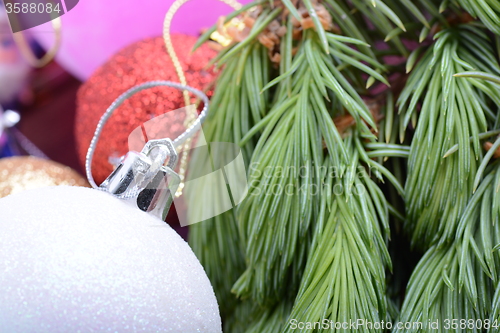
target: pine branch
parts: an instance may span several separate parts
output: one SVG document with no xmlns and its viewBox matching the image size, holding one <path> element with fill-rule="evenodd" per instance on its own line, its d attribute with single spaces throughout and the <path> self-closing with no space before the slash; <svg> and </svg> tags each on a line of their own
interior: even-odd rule
<svg viewBox="0 0 500 333">
<path fill-rule="evenodd" d="M 360 52 L 345 46 L 340 35 L 327 34 L 331 55 L 315 56 L 321 53 L 320 37 L 308 30 L 301 42 L 303 46 L 299 49 L 288 71 L 270 83 L 277 85 L 277 100 L 267 117 L 261 121 L 266 124 L 252 157 L 249 179 L 251 186 L 248 197 L 239 209 L 238 219 L 247 248 L 246 252 L 248 268 L 235 285 L 234 290 L 241 298 L 251 297 L 260 304 L 265 305 L 279 300 L 285 292 L 297 290 L 309 245 L 307 240 L 314 220 L 318 217 L 318 196 L 310 193 L 311 186 L 320 186 L 318 176 L 313 170 L 323 164 L 321 143 L 324 138 L 330 156 L 338 168 L 348 161 L 341 135 L 332 122 L 332 116 L 338 115 L 343 106 L 355 120 L 359 132 L 366 137 L 374 138 L 367 124 L 376 127 L 373 117 L 364 102 L 336 67 L 345 62 L 352 66 L 345 69 L 351 71 L 363 71 L 385 82 L 382 76 L 359 61 L 363 59 L 381 68 L 377 62 Z M 289 170 L 306 170 L 306 175 L 288 173 Z M 293 189 L 292 193 L 286 193 L 283 189 Z M 290 46 L 285 54 L 293 53 Z M 284 174 L 275 175 L 280 169 Z M 362 43 L 350 38 L 350 42 Z M 266 174 L 266 170 L 271 170 L 271 174 Z"/>
<path fill-rule="evenodd" d="M 457 0 L 458 3 L 470 14 L 474 17 L 478 17 L 485 25 L 489 30 L 500 36 L 500 3 L 495 0 Z"/>
<path fill-rule="evenodd" d="M 477 321 L 486 319 L 490 310 L 491 298 L 493 293 L 492 288 L 493 284 L 485 274 L 476 260 L 470 258 L 470 274 L 474 276 L 472 280 L 476 283 L 469 288 L 475 288 L 482 297 L 473 299 L 459 287 L 458 277 L 460 268 L 460 259 L 464 253 L 459 245 L 452 245 L 448 247 L 438 248 L 434 246 L 429 249 L 420 262 L 412 275 L 398 322 L 407 323 L 422 323 L 423 327 L 415 326 L 399 329 L 396 326 L 392 333 L 416 333 L 447 332 L 451 331 L 451 319 L 474 321 L 474 326 L 468 332 L 482 332 L 481 326 L 475 327 Z M 464 328 L 457 327 L 457 332 L 466 332 Z M 439 326 L 430 326 L 437 321 Z"/>
<path fill-rule="evenodd" d="M 248 26 L 213 60 L 222 70 L 212 102 L 213 111 L 204 128 L 207 141 L 239 143 L 249 164 L 248 177 L 250 188 L 248 196 L 236 210 L 194 226 L 191 230 L 190 242 L 213 283 L 228 329 L 234 332 L 291 331 L 290 319 L 314 322 L 327 318 L 334 321 L 362 319 L 378 323 L 396 311 L 387 301 L 385 268 L 390 267 L 387 245 L 390 214 L 405 222 L 406 232 L 412 234 L 412 244 L 427 251 L 412 277 L 400 317 L 403 321 L 455 318 L 479 319 L 499 317 L 500 291 L 493 295 L 498 283 L 499 206 L 500 172 L 496 171 L 497 162 L 492 162 L 499 139 L 485 155 L 480 142 L 491 137 L 499 125 L 500 88 L 494 84 L 500 75 L 497 52 L 488 29 L 498 34 L 500 6 L 496 0 L 418 0 L 351 0 L 258 1 L 238 12 Z M 395 71 L 404 72 L 404 67 L 380 64 L 384 54 L 410 54 L 405 68 L 411 73 L 402 92 L 387 93 L 385 104 L 374 111 L 368 100 L 361 98 L 376 81 L 388 85 L 388 77 Z M 434 41 L 410 52 L 401 39 L 423 40 L 434 33 Z M 389 203 L 385 195 L 395 202 L 404 194 L 407 206 L 405 216 Z M 408 158 L 408 170 L 392 160 L 389 170 L 383 163 L 390 157 Z M 341 186 L 344 190 L 340 195 L 322 189 L 325 184 Z M 385 39 L 390 48 L 381 52 L 369 46 Z M 376 179 L 390 182 L 385 194 L 374 184 Z M 396 139 L 409 140 L 416 125 L 410 147 L 396 144 Z M 349 195 L 345 189 L 364 189 L 361 195 Z M 322 174 L 323 167 L 336 169 L 336 175 Z M 464 13 L 463 9 L 482 20 L 483 25 Z M 399 115 L 395 112 L 394 97 L 398 99 Z M 373 172 L 374 178 L 369 177 L 365 168 Z M 215 29 L 201 37 L 206 40 Z M 201 159 L 191 164 L 204 165 Z M 399 184 L 406 179 L 405 189 Z"/>
<path fill-rule="evenodd" d="M 481 332 L 489 327 L 476 326 L 478 322 L 485 323 L 484 319 L 498 320 L 498 287 L 498 268 L 500 256 L 494 249 L 496 244 L 500 244 L 500 226 L 498 222 L 500 217 L 499 200 L 495 197 L 498 193 L 496 187 L 500 174 L 500 163 L 495 163 L 489 169 L 487 175 L 476 192 L 470 200 L 460 220 L 455 242 L 448 246 L 441 247 L 433 246 L 426 253 L 415 270 L 409 283 L 405 300 L 399 320 L 403 322 L 421 322 L 425 323 L 439 321 L 439 327 L 443 330 L 448 319 L 465 320 L 466 324 L 475 323 L 466 327 L 457 327 L 463 332 Z M 394 330 L 394 332 L 433 332 L 432 328 L 428 327 L 424 329 L 404 330 Z"/>
<path fill-rule="evenodd" d="M 474 178 L 479 167 L 477 160 L 483 156 L 478 138 L 481 132 L 487 131 L 493 124 L 495 117 L 489 106 L 494 101 L 498 106 L 498 90 L 490 84 L 481 83 L 476 79 L 453 79 L 453 74 L 477 67 L 500 74 L 500 68 L 495 60 L 495 54 L 488 37 L 475 27 L 468 25 L 461 26 L 444 30 L 436 35 L 436 42 L 425 54 L 413 70 L 398 102 L 406 125 L 416 111 L 419 100 L 423 102 L 415 135 L 412 142 L 409 163 L 409 175 L 405 188 L 406 192 L 408 221 L 407 228 L 412 234 L 413 244 L 425 249 L 435 243 L 446 243 L 452 239 L 456 230 L 457 221 L 473 192 Z M 441 158 L 457 143 L 459 147 L 457 154 Z M 471 143 L 469 137 L 475 138 Z"/>
<path fill-rule="evenodd" d="M 310 253 L 299 293 L 290 317 L 299 322 L 322 322 L 326 320 L 334 322 L 355 322 L 359 319 L 379 323 L 387 320 L 387 303 L 385 293 L 385 267 L 391 265 L 386 246 L 388 228 L 388 209 L 384 196 L 378 187 L 370 178 L 366 170 L 357 164 L 356 157 L 352 155 L 350 161 L 358 167 L 352 168 L 356 174 L 352 176 L 348 175 L 342 179 L 335 179 L 326 173 L 324 188 L 326 193 L 321 197 L 321 210 L 319 219 L 315 229 Z M 331 332 L 330 327 L 316 327 L 315 332 Z M 371 329 L 364 327 L 359 330 L 365 332 L 379 332 L 379 329 Z M 291 332 L 295 329 L 289 324 L 282 332 Z M 330 170 L 331 162 L 327 159 L 325 163 L 325 170 Z M 342 189 L 341 193 L 335 190 Z"/>
<path fill-rule="evenodd" d="M 270 309 L 266 309 L 258 311 L 255 318 L 247 328 L 244 333 L 275 333 L 280 331 L 282 327 L 286 325 L 289 318 L 290 313 L 291 309 L 291 303 L 285 300 L 281 302 L 274 308 Z"/>
<path fill-rule="evenodd" d="M 255 303 L 250 301 L 244 301 L 239 303 L 234 310 L 234 312 L 224 323 L 224 332 L 239 333 L 273 333 L 278 332 L 286 325 L 291 309 L 291 302 L 285 299 L 274 307 L 268 308 L 262 308 Z"/>
<path fill-rule="evenodd" d="M 211 102 L 211 107 L 217 112 L 211 112 L 207 121 L 203 127 L 203 133 L 207 142 L 231 142 L 238 143 L 246 132 L 257 122 L 261 120 L 262 116 L 266 111 L 266 104 L 269 97 L 267 92 L 261 94 L 255 93 L 262 89 L 264 84 L 269 81 L 270 67 L 266 50 L 262 45 L 253 43 L 243 50 L 245 56 L 228 60 L 218 79 L 218 84 Z M 231 292 L 232 285 L 245 270 L 244 248 L 241 243 L 233 209 L 213 218 L 190 226 L 189 243 L 203 266 L 213 285 L 221 311 L 222 318 L 229 318 L 233 313 L 238 300 Z M 198 175 L 204 175 L 206 167 L 212 164 L 212 159 L 202 150 L 194 152 L 191 162 L 188 176 L 194 179 Z M 242 148 L 245 157 L 245 161 L 249 161 L 255 144 L 255 140 L 249 140 Z M 206 198 L 200 197 L 204 193 L 186 191 L 185 195 L 189 197 L 188 202 L 205 202 Z M 200 217 L 194 215 L 200 210 L 190 210 L 188 217 L 193 221 L 199 221 Z M 239 72 L 242 78 L 238 84 L 234 83 L 234 74 Z"/>
</svg>

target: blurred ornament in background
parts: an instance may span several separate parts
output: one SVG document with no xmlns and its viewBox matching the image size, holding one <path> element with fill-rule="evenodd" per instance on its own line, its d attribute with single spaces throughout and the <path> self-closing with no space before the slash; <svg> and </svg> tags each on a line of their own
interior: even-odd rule
<svg viewBox="0 0 500 333">
<path fill-rule="evenodd" d="M 22 56 L 14 40 L 7 16 L 3 6 L 0 6 L 0 104 L 5 108 L 11 107 L 14 102 L 18 99 L 21 98 L 28 88 L 27 86 L 27 82 L 30 71 L 30 67 L 26 61 Z"/>
<path fill-rule="evenodd" d="M 0 326 L 4 332 L 62 332 L 93 331 L 131 332 L 140 331 L 150 332 L 221 333 L 221 320 L 214 292 L 203 268 L 186 242 L 162 221 L 104 192 L 80 187 L 57 186 L 23 192 L 0 199 L 0 272 Z"/>
<path fill-rule="evenodd" d="M 4 111 L 0 104 L 0 158 L 4 157 L 8 157 L 12 156 L 17 155 L 17 150 L 14 143 L 14 139 L 8 130 L 13 127 L 18 123 L 20 119 L 20 115 L 16 112 L 11 110 Z"/>
<path fill-rule="evenodd" d="M 164 1 L 156 0 L 138 2 L 134 0 L 86 0 L 80 2 L 74 9 L 61 17 L 63 27 L 61 48 L 56 57 L 57 62 L 76 77 L 84 81 L 89 78 L 94 71 L 121 49 L 132 43 L 159 35 L 163 28 L 165 14 L 175 0 L 168 0 Z M 231 12 L 231 8 L 224 3 L 214 0 L 192 0 L 182 6 L 172 23 L 171 32 L 197 36 L 203 28 L 210 27 L 220 16 Z M 47 50 L 54 44 L 54 35 L 52 25 L 48 23 L 28 30 Z M 249 0 L 240 2 L 248 4 Z"/>
<path fill-rule="evenodd" d="M 0 159 L 0 198 L 30 189 L 61 185 L 78 186 L 90 187 L 85 178 L 70 168 L 49 160 L 28 156 L 18 156 Z"/>
<path fill-rule="evenodd" d="M 134 86 L 147 81 L 162 80 L 179 81 L 173 64 L 165 49 L 163 37 L 147 39 L 131 45 L 122 50 L 95 72 L 92 76 L 80 89 L 78 95 L 75 128 L 78 152 L 82 167 L 85 162 L 86 153 L 98 122 L 102 115 L 115 99 L 124 92 Z M 159 87 L 140 92 L 123 103 L 116 111 L 105 126 L 96 150 L 92 168 L 94 177 L 97 183 L 102 182 L 113 170 L 114 166 L 124 154 L 130 150 L 128 146 L 128 138 L 132 131 L 146 122 L 158 116 L 185 106 L 182 92 L 173 88 Z M 204 68 L 214 56 L 215 52 L 205 45 L 192 54 L 191 50 L 196 41 L 196 37 L 178 34 L 172 34 L 172 41 L 186 78 L 188 85 L 200 90 L 207 88 L 216 76 L 213 71 Z M 170 130 L 174 133 L 185 129 L 184 118 L 175 116 L 170 119 L 172 123 L 166 122 L 167 128 L 159 128 L 162 132 L 161 137 L 166 137 L 165 132 Z M 148 139 L 155 139 L 154 133 L 148 131 Z"/>
</svg>

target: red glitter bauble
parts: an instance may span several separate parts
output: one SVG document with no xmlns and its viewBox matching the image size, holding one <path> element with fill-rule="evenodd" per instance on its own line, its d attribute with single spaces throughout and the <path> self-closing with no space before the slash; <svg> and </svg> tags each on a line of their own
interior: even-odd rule
<svg viewBox="0 0 500 333">
<path fill-rule="evenodd" d="M 137 85 L 148 81 L 161 80 L 179 82 L 173 63 L 166 51 L 163 39 L 159 37 L 144 40 L 133 44 L 120 51 L 94 73 L 88 81 L 84 83 L 78 92 L 76 118 L 76 136 L 80 161 L 84 166 L 86 153 L 98 122 L 102 115 L 114 100 L 124 92 Z M 166 87 L 157 87 L 139 92 L 122 104 L 113 114 L 105 126 L 102 133 L 95 152 L 92 167 L 93 176 L 98 184 L 104 180 L 113 170 L 113 166 L 110 161 L 123 155 L 129 150 L 128 143 L 128 137 L 133 130 L 149 120 L 165 113 L 185 106 L 184 98 L 181 91 Z M 215 76 L 213 71 L 204 69 L 209 62 L 217 53 L 206 46 L 200 47 L 196 52 L 190 53 L 196 41 L 196 37 L 178 34 L 173 34 L 172 42 L 183 69 L 188 85 L 200 90 L 205 89 L 213 80 Z M 183 122 L 179 120 L 167 125 L 172 127 L 173 132 L 180 132 L 183 128 Z M 156 138 L 148 133 L 150 139 Z"/>
</svg>

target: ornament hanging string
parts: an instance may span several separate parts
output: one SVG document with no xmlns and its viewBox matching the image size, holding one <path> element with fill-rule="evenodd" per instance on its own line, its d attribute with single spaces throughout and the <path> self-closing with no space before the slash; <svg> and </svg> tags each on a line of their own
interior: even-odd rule
<svg viewBox="0 0 500 333">
<path fill-rule="evenodd" d="M 180 62 L 178 58 L 172 43 L 170 30 L 172 21 L 174 16 L 178 11 L 182 5 L 183 5 L 190 0 L 175 0 L 167 12 L 164 22 L 163 35 L 164 40 L 167 52 L 171 59 L 180 82 L 183 85 L 187 85 L 187 81 Z M 191 145 L 191 138 L 186 140 L 180 160 L 179 174 L 181 182 L 175 196 L 179 197 L 182 193 L 184 186 L 184 179 L 185 177 L 187 160 L 189 149 Z M 184 124 L 187 128 L 196 118 L 196 109 L 186 108 L 186 116 Z M 236 10 L 240 9 L 242 5 L 234 0 L 219 0 Z M 183 95 L 186 107 L 190 104 L 190 101 L 188 91 L 184 90 Z"/>
<path fill-rule="evenodd" d="M 164 22 L 163 35 L 164 40 L 167 52 L 172 60 L 174 67 L 179 78 L 179 82 L 184 85 L 187 85 L 187 81 L 185 76 L 180 62 L 175 51 L 171 38 L 171 34 L 170 30 L 172 21 L 175 14 L 177 13 L 181 6 L 191 0 L 176 0 L 171 6 L 167 12 Z M 218 0 L 224 3 L 236 10 L 240 9 L 242 5 L 236 1 L 232 0 Z M 186 106 L 190 104 L 189 96 L 187 91 L 184 91 L 183 93 Z"/>
<path fill-rule="evenodd" d="M 49 49 L 43 57 L 39 59 L 32 51 L 26 38 L 22 32 L 18 32 L 13 34 L 13 38 L 21 53 L 25 59 L 32 67 L 39 68 L 44 67 L 54 59 L 60 47 L 61 43 L 61 17 L 54 17 L 51 22 L 55 35 L 54 45 Z"/>
<path fill-rule="evenodd" d="M 31 156 L 43 159 L 49 159 L 49 157 L 44 153 L 30 140 L 19 130 L 15 127 L 13 127 L 8 130 L 12 132 L 17 144 L 27 153 Z"/>
<path fill-rule="evenodd" d="M 98 187 L 92 175 L 91 168 L 93 156 L 100 136 L 106 123 L 116 109 L 129 98 L 135 94 L 143 90 L 156 87 L 163 86 L 169 87 L 190 92 L 202 100 L 204 104 L 203 108 L 196 120 L 180 135 L 172 141 L 174 147 L 178 148 L 193 136 L 200 128 L 207 114 L 209 107 L 209 101 L 207 96 L 202 92 L 189 86 L 169 81 L 150 81 L 133 87 L 118 97 L 105 112 L 101 118 L 97 126 L 86 155 L 85 168 L 87 177 L 89 182 L 93 188 L 97 189 Z"/>
</svg>

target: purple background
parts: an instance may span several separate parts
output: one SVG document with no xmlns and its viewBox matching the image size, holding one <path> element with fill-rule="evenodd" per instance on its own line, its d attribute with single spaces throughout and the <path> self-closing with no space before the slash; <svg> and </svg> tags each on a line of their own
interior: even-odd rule
<svg viewBox="0 0 500 333">
<path fill-rule="evenodd" d="M 132 43 L 148 37 L 161 36 L 163 29 L 163 23 L 165 15 L 174 0 L 149 0 L 145 1 L 129 0 L 80 0 L 77 6 L 62 17 L 62 45 L 56 60 L 67 70 L 82 80 L 86 79 L 102 64 L 120 49 Z M 174 17 L 171 32 L 199 35 L 201 29 L 209 27 L 214 24 L 219 16 L 228 14 L 232 11 L 230 7 L 217 0 L 191 0 L 182 6 Z M 53 45 L 54 33 L 50 23 L 42 25 L 28 30 L 46 49 Z M 242 0 L 241 3 L 248 3 L 250 0 Z"/>
</svg>

